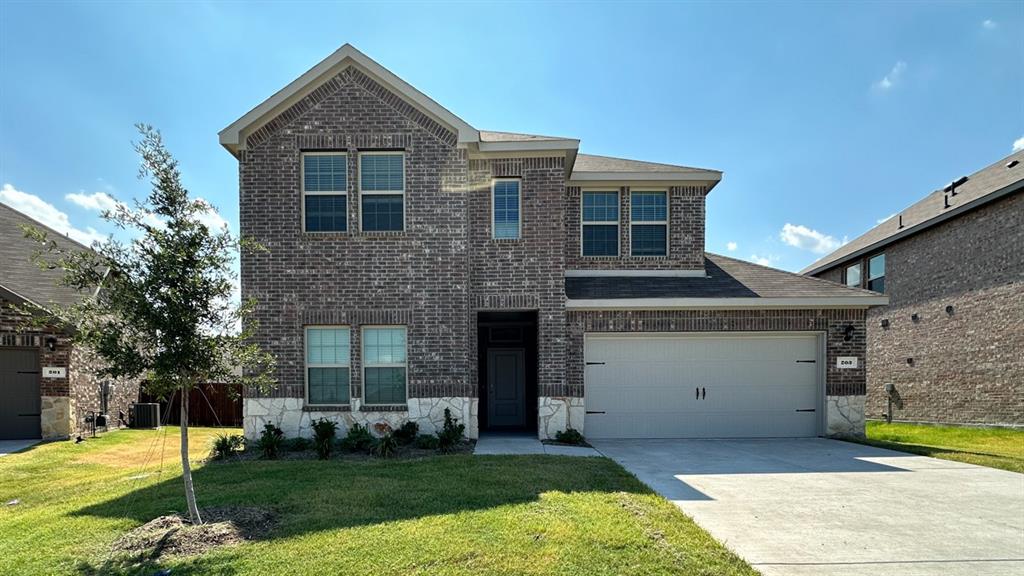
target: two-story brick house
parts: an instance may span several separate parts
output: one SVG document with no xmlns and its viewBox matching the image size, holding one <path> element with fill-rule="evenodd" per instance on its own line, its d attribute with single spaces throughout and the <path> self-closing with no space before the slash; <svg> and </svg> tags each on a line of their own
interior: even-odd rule
<svg viewBox="0 0 1024 576">
<path fill-rule="evenodd" d="M 889 384 L 894 390 L 893 419 L 941 423 L 1024 426 L 1024 193 L 1024 151 L 1019 151 L 970 175 L 957 178 L 806 268 L 804 274 L 886 293 L 891 304 L 873 309 L 868 314 L 868 415 L 879 419 L 889 411 Z"/>
<path fill-rule="evenodd" d="M 253 438 L 267 421 L 280 425 L 288 435 L 309 435 L 310 421 L 324 416 L 342 424 L 415 421 L 428 433 L 439 427 L 445 407 L 466 424 L 469 437 L 490 429 L 530 429 L 544 439 L 570 426 L 592 437 L 695 437 L 856 435 L 863 433 L 865 314 L 869 307 L 885 303 L 885 297 L 704 252 L 705 197 L 722 178 L 718 171 L 579 154 L 579 140 L 477 130 L 348 44 L 219 133 L 221 142 L 239 161 L 241 233 L 265 245 L 268 251 L 242 256 L 242 295 L 259 300 L 257 341 L 278 358 L 277 388 L 267 395 L 248 391 L 244 406 L 245 433 Z"/>
</svg>

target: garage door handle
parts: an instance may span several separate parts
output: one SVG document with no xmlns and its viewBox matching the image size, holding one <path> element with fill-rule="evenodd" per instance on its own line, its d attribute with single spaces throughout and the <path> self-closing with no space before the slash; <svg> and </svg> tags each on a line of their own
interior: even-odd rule
<svg viewBox="0 0 1024 576">
<path fill-rule="evenodd" d="M 702 399 L 705 399 L 706 397 L 706 388 L 704 388 L 702 387 L 701 391 L 702 391 L 701 395 Z"/>
<path fill-rule="evenodd" d="M 605 362 L 586 362 L 585 364 L 588 366 L 593 365 L 605 365 Z"/>
<path fill-rule="evenodd" d="M 37 375 L 41 373 L 38 371 L 18 371 L 17 374 L 26 374 Z"/>
<path fill-rule="evenodd" d="M 604 414 L 607 412 L 603 411 L 586 411 L 585 414 Z"/>
<path fill-rule="evenodd" d="M 700 400 L 700 390 L 698 386 L 696 389 L 695 387 L 696 399 Z"/>
<path fill-rule="evenodd" d="M 39 413 L 31 413 L 27 414 L 18 414 L 19 417 L 36 417 L 42 415 Z"/>
<path fill-rule="evenodd" d="M 816 412 L 816 409 L 797 409 L 796 412 Z"/>
<path fill-rule="evenodd" d="M 816 360 L 796 360 L 797 363 L 816 363 Z"/>
</svg>

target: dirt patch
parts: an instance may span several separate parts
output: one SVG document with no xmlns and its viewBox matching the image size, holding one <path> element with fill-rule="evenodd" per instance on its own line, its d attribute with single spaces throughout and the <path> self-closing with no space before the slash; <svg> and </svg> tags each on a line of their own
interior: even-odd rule
<svg viewBox="0 0 1024 576">
<path fill-rule="evenodd" d="M 125 534 L 114 543 L 112 552 L 150 560 L 166 556 L 187 556 L 200 554 L 215 548 L 232 545 L 266 536 L 275 525 L 274 514 L 264 508 L 246 507 L 217 507 L 199 510 L 205 524 L 195 526 L 180 515 L 161 516 Z"/>
</svg>

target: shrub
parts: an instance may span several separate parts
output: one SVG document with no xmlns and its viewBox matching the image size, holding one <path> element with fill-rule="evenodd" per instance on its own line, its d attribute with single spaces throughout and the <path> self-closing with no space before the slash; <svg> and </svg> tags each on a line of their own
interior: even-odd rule
<svg viewBox="0 0 1024 576">
<path fill-rule="evenodd" d="M 284 438 L 283 431 L 277 426 L 271 423 L 265 425 L 260 437 L 257 442 L 257 448 L 261 451 L 264 458 L 271 459 L 276 459 L 284 442 Z"/>
<path fill-rule="evenodd" d="M 310 449 L 312 443 L 309 439 L 302 437 L 298 437 L 286 440 L 283 447 L 286 451 L 293 452 L 301 452 Z"/>
<path fill-rule="evenodd" d="M 387 458 L 394 455 L 398 448 L 398 443 L 394 433 L 388 433 L 383 435 L 376 443 L 373 448 L 373 452 L 377 457 Z"/>
<path fill-rule="evenodd" d="M 415 447 L 421 449 L 436 450 L 438 447 L 438 437 L 434 435 L 421 434 L 416 436 L 413 443 Z"/>
<path fill-rule="evenodd" d="M 441 431 L 437 433 L 438 443 L 438 449 L 442 452 L 448 453 L 453 451 L 463 439 L 465 427 L 464 424 L 458 424 L 456 419 L 451 416 L 450 409 L 446 408 L 444 411 L 444 423 Z"/>
<path fill-rule="evenodd" d="M 419 430 L 418 424 L 412 421 L 406 421 L 401 427 L 394 431 L 395 438 L 401 445 L 407 445 L 413 442 L 417 437 Z"/>
<path fill-rule="evenodd" d="M 312 427 L 314 435 L 313 443 L 319 459 L 329 459 L 331 450 L 338 426 L 337 422 L 322 418 L 312 423 Z"/>
<path fill-rule="evenodd" d="M 229 457 L 235 453 L 242 450 L 244 446 L 244 437 L 239 435 L 232 435 L 221 433 L 216 436 L 213 441 L 212 454 L 215 459 L 224 459 Z"/>
<path fill-rule="evenodd" d="M 366 452 L 373 448 L 376 440 L 365 426 L 358 424 L 353 424 L 348 430 L 345 438 L 340 443 L 341 449 L 348 452 Z"/>
<path fill-rule="evenodd" d="M 567 428 L 566 430 L 557 432 L 555 436 L 555 440 L 560 443 L 575 445 L 581 445 L 585 444 L 585 440 L 582 434 L 577 430 L 573 428 Z"/>
</svg>

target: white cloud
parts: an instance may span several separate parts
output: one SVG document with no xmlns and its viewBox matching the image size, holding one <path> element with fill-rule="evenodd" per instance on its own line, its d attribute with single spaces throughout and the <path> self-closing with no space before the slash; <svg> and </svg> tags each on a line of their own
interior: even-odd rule
<svg viewBox="0 0 1024 576">
<path fill-rule="evenodd" d="M 807 250 L 815 253 L 822 254 L 831 252 L 842 245 L 846 242 L 845 238 L 841 241 L 831 236 L 804 226 L 786 223 L 780 232 L 780 239 L 786 244 L 800 249 Z"/>
<path fill-rule="evenodd" d="M 894 85 L 900 81 L 907 67 L 906 62 L 900 60 L 893 66 L 889 73 L 880 80 L 874 84 L 875 88 L 882 91 L 889 91 Z"/>
<path fill-rule="evenodd" d="M 221 217 L 209 202 L 200 198 L 200 200 L 207 205 L 208 209 L 197 217 L 199 221 L 212 231 L 219 231 L 225 227 L 230 228 L 227 221 Z"/>
<path fill-rule="evenodd" d="M 120 203 L 105 192 L 97 192 L 88 195 L 83 192 L 81 193 L 73 193 L 65 195 L 65 199 L 85 209 L 95 211 L 107 211 L 114 210 Z"/>
<path fill-rule="evenodd" d="M 726 246 L 728 251 L 733 252 L 737 250 L 738 246 L 739 245 L 735 242 L 728 242 Z"/>
<path fill-rule="evenodd" d="M 876 224 L 880 224 L 896 216 L 896 213 L 893 213 L 889 215 L 880 219 L 876 220 Z"/>
<path fill-rule="evenodd" d="M 75 227 L 71 224 L 68 215 L 38 196 L 15 189 L 11 184 L 6 183 L 0 191 L 0 201 L 7 205 L 53 229 L 79 242 L 88 245 L 95 241 L 103 241 L 108 237 L 91 227 L 87 227 L 83 230 Z"/>
<path fill-rule="evenodd" d="M 982 27 L 989 30 L 994 29 L 998 26 L 996 21 L 989 19 L 987 19 L 982 22 Z"/>
<path fill-rule="evenodd" d="M 779 261 L 779 256 L 769 254 L 762 256 L 756 254 L 751 254 L 748 261 L 764 266 L 772 266 Z"/>
<path fill-rule="evenodd" d="M 1013 152 L 1017 152 L 1023 150 L 1024 150 L 1024 136 L 1014 141 L 1012 148 Z"/>
</svg>

